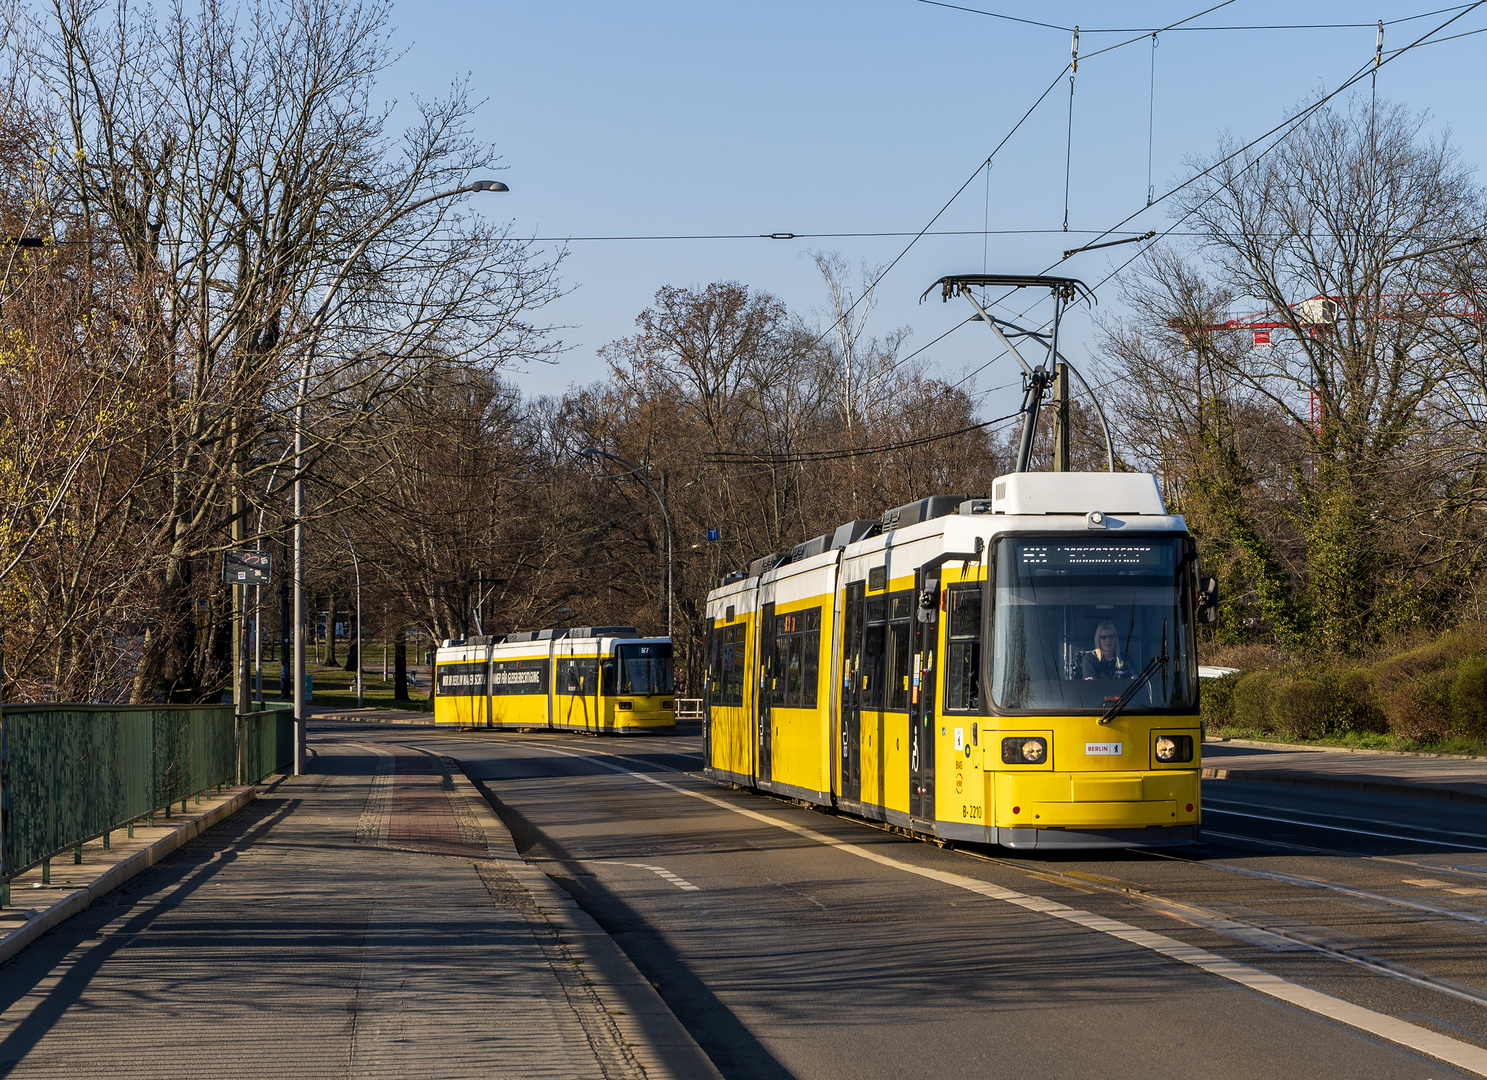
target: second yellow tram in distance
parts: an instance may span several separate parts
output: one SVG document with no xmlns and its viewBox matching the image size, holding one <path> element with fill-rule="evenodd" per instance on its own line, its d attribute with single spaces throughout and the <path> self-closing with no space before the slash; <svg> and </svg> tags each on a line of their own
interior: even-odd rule
<svg viewBox="0 0 1487 1080">
<path fill-rule="evenodd" d="M 641 637 L 633 627 L 610 626 L 554 629 L 446 641 L 436 654 L 435 725 L 468 728 L 526 729 L 539 728 L 599 734 L 671 733 L 676 729 L 671 639 Z"/>
<path fill-rule="evenodd" d="M 930 498 L 890 511 L 879 521 L 853 522 L 786 552 L 756 560 L 708 594 L 707 609 L 709 675 L 705 703 L 705 773 L 715 779 L 805 800 L 943 839 L 1039 849 L 1186 845 L 1199 838 L 1201 750 L 1194 623 L 1215 613 L 1215 586 L 1198 581 L 1195 546 L 1180 516 L 1169 515 L 1151 474 L 1019 473 L 996 478 L 991 499 Z"/>
</svg>

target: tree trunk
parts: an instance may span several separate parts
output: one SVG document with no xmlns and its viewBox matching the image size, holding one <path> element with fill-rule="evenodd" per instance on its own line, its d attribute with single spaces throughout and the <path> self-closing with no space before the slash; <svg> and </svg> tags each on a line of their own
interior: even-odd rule
<svg viewBox="0 0 1487 1080">
<path fill-rule="evenodd" d="M 329 594 L 329 599 L 326 622 L 326 654 L 325 665 L 333 667 L 338 665 L 336 653 L 336 632 L 337 594 L 333 591 Z"/>
<path fill-rule="evenodd" d="M 407 655 L 406 636 L 404 632 L 400 630 L 397 635 L 394 645 L 394 699 L 401 701 L 409 700 L 407 685 Z"/>
</svg>

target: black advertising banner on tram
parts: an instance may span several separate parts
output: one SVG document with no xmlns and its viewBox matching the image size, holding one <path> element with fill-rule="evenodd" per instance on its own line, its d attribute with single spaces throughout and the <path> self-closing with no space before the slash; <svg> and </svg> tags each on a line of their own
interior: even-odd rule
<svg viewBox="0 0 1487 1080">
<path fill-rule="evenodd" d="M 473 662 L 471 663 L 447 663 L 438 665 L 438 679 L 437 696 L 442 697 L 477 696 L 485 694 L 486 662 Z"/>
<path fill-rule="evenodd" d="M 497 695 L 548 694 L 548 660 L 544 658 L 495 662 L 493 673 L 493 693 Z M 488 665 L 483 661 L 439 665 L 439 683 L 437 693 L 441 696 L 477 696 L 485 694 Z"/>
</svg>

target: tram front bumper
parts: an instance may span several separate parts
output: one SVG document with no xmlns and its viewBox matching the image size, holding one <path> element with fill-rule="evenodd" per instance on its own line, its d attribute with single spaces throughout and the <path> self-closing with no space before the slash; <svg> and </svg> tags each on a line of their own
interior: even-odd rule
<svg viewBox="0 0 1487 1080">
<path fill-rule="evenodd" d="M 995 793 L 988 801 L 994 809 L 994 825 L 998 830 L 1057 829 L 1089 830 L 1144 829 L 1153 826 L 1196 826 L 1200 819 L 1199 776 L 1195 769 L 1137 773 L 999 773 L 989 777 Z"/>
</svg>

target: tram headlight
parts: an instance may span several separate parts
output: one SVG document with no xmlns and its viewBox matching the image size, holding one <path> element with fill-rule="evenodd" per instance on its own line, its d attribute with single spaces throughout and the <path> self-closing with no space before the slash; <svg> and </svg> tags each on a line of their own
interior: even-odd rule
<svg viewBox="0 0 1487 1080">
<path fill-rule="evenodd" d="M 1048 760 L 1048 742 L 1046 738 L 1038 737 L 1011 737 L 1002 739 L 1002 763 L 1007 764 L 1042 764 Z"/>
<path fill-rule="evenodd" d="M 1159 735 L 1155 742 L 1154 752 L 1157 760 L 1163 763 L 1190 762 L 1193 757 L 1193 738 L 1189 735 Z"/>
</svg>

